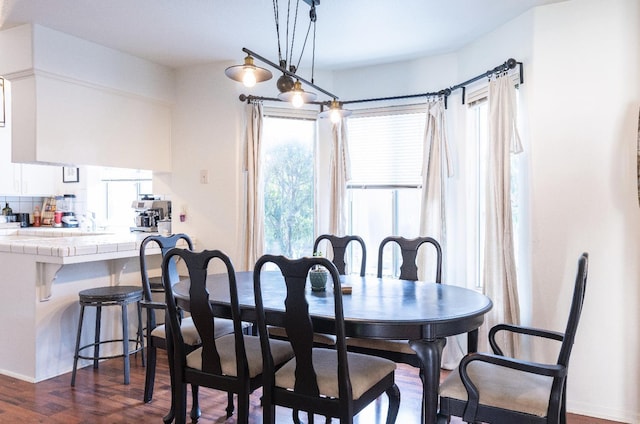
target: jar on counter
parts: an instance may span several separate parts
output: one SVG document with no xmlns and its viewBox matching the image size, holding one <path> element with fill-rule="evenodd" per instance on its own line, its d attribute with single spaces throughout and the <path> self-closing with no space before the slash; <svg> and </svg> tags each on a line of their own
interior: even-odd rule
<svg viewBox="0 0 640 424">
<path fill-rule="evenodd" d="M 40 210 L 38 206 L 35 206 L 33 214 L 33 221 L 34 219 L 33 226 L 36 227 L 40 227 L 41 225 L 41 217 Z"/>
</svg>

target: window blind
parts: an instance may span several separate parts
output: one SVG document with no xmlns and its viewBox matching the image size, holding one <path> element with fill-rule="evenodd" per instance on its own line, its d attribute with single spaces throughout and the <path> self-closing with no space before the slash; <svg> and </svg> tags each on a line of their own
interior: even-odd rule
<svg viewBox="0 0 640 424">
<path fill-rule="evenodd" d="M 423 147 L 426 113 L 421 112 L 355 117 L 350 118 L 348 122 L 348 137 L 351 172 L 351 180 L 347 183 L 351 187 L 386 186 L 420 186 L 421 179 Z"/>
</svg>

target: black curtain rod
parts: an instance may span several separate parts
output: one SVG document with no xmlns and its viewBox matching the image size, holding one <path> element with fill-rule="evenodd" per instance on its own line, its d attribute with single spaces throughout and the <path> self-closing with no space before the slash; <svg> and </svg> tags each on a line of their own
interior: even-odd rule
<svg viewBox="0 0 640 424">
<path fill-rule="evenodd" d="M 522 62 L 519 62 L 512 58 L 510 58 L 502 64 L 495 67 L 475 77 L 463 82 L 436 92 L 431 92 L 416 94 L 385 97 L 341 101 L 340 104 L 349 104 L 379 101 L 383 101 L 423 97 L 433 97 L 437 96 L 444 97 L 446 109 L 448 96 L 455 90 L 462 89 L 462 104 L 465 104 L 466 86 L 483 78 L 502 73 L 514 68 L 519 65 L 519 76 L 520 84 L 524 83 Z M 249 103 L 249 102 L 258 100 L 277 101 L 281 100 L 276 98 L 248 95 L 241 94 L 239 97 L 240 101 Z M 312 104 L 317 104 L 321 106 L 329 106 L 331 102 L 327 101 L 325 102 L 308 102 Z"/>
</svg>

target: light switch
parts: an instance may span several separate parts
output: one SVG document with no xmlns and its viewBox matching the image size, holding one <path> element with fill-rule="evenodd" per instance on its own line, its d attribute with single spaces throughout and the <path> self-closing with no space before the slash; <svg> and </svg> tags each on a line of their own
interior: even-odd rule
<svg viewBox="0 0 640 424">
<path fill-rule="evenodd" d="M 200 183 L 203 184 L 208 184 L 209 181 L 208 170 L 201 170 L 200 173 Z"/>
</svg>

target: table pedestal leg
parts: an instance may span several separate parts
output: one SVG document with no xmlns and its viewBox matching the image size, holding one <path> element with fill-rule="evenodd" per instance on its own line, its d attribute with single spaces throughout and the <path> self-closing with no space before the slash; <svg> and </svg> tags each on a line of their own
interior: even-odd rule
<svg viewBox="0 0 640 424">
<path fill-rule="evenodd" d="M 416 352 L 422 363 L 423 387 L 422 416 L 424 423 L 435 424 L 436 422 L 438 407 L 438 397 L 441 361 L 441 357 L 443 349 L 446 343 L 446 339 L 442 338 L 432 340 L 413 340 L 409 342 L 412 349 Z"/>
<path fill-rule="evenodd" d="M 476 329 L 469 332 L 468 332 L 467 336 L 468 340 L 468 347 L 467 352 L 469 353 L 473 353 L 477 352 L 478 340 L 478 329 Z"/>
</svg>

